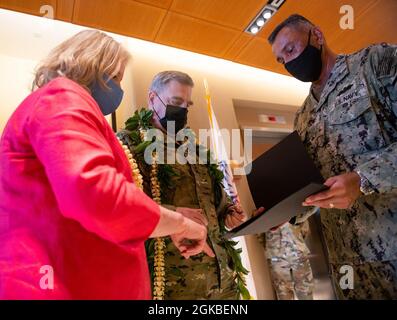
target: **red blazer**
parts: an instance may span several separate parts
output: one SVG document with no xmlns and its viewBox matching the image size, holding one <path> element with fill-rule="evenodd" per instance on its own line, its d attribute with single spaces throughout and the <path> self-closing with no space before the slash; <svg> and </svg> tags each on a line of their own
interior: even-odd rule
<svg viewBox="0 0 397 320">
<path fill-rule="evenodd" d="M 151 299 L 150 282 L 144 247 L 144 242 L 153 231 L 159 220 L 159 206 L 134 185 L 128 161 L 114 134 L 93 98 L 78 84 L 66 78 L 58 78 L 28 96 L 16 110 L 6 125 L 0 144 L 0 298 L 5 299 Z M 53 273 L 53 289 L 51 278 Z"/>
</svg>

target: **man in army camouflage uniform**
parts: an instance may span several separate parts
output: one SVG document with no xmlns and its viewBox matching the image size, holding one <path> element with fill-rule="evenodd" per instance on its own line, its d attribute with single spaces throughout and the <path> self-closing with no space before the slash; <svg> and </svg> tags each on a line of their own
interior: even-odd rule
<svg viewBox="0 0 397 320">
<path fill-rule="evenodd" d="M 279 300 L 294 300 L 295 296 L 299 300 L 313 300 L 313 275 L 309 260 L 310 252 L 305 243 L 304 239 L 308 232 L 308 220 L 300 225 L 295 226 L 287 223 L 275 230 L 270 230 L 262 235 L 265 239 L 266 254 L 270 268 L 274 287 Z"/>
<path fill-rule="evenodd" d="M 296 115 L 295 126 L 310 155 L 326 180 L 325 184 L 331 189 L 306 199 L 303 205 L 320 207 L 322 227 L 328 249 L 330 267 L 337 297 L 341 299 L 370 299 L 397 298 L 397 46 L 384 44 L 371 46 L 350 55 L 336 55 L 329 48 L 320 29 L 300 15 L 292 15 L 273 30 L 268 40 L 277 59 L 297 79 L 312 83 L 309 95 Z M 341 266 L 350 266 L 353 271 L 354 286 L 340 286 Z M 309 210 L 290 222 L 298 223 L 305 220 L 314 210 Z"/>
<path fill-rule="evenodd" d="M 165 268 L 166 278 L 165 299 L 239 299 L 239 293 L 235 280 L 235 271 L 230 266 L 230 257 L 221 236 L 220 223 L 224 223 L 229 228 L 234 228 L 245 220 L 245 215 L 239 206 L 234 206 L 222 189 L 220 203 L 215 203 L 213 181 L 206 164 L 199 164 L 198 158 L 196 164 L 181 164 L 177 161 L 173 164 L 169 164 L 175 174 L 171 178 L 167 191 L 162 194 L 162 205 L 167 208 L 182 213 L 187 217 L 206 224 L 208 229 L 208 241 L 215 254 L 215 258 L 201 254 L 186 259 L 182 257 L 172 242 L 168 241 L 165 256 Z M 191 96 L 193 81 L 188 74 L 176 71 L 164 71 L 155 76 L 149 91 L 148 104 L 153 113 L 152 122 L 153 126 L 163 131 L 170 140 L 165 143 L 164 155 L 175 153 L 178 143 L 167 129 L 171 122 L 175 121 L 175 132 L 185 127 L 187 119 L 187 109 L 192 105 Z M 143 162 L 137 162 L 144 180 L 144 191 L 150 195 L 150 172 Z M 128 131 L 124 130 L 117 135 L 127 144 L 131 144 Z"/>
</svg>

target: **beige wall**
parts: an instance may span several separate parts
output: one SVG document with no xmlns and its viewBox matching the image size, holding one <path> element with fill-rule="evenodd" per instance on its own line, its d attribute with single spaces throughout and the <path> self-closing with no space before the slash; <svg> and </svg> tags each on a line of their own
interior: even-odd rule
<svg viewBox="0 0 397 320">
<path fill-rule="evenodd" d="M 0 68 L 1 72 L 0 93 L 0 132 L 1 132 L 6 123 L 6 122 L 11 115 L 17 105 L 19 105 L 30 92 L 31 85 L 33 78 L 33 70 L 36 62 L 32 60 L 18 58 L 2 55 L 0 50 Z"/>
<path fill-rule="evenodd" d="M 291 106 L 282 106 L 285 108 L 289 107 L 289 111 L 285 110 L 275 109 L 279 105 L 270 105 L 270 107 L 259 108 L 257 107 L 253 108 L 245 107 L 239 107 L 237 103 L 234 103 L 235 107 L 234 110 L 239 123 L 240 127 L 250 127 L 252 128 L 265 126 L 266 128 L 273 129 L 288 129 L 292 130 L 296 112 L 295 107 Z M 285 123 L 270 123 L 260 122 L 259 117 L 261 115 L 279 116 L 284 117 Z"/>
<path fill-rule="evenodd" d="M 189 124 L 193 129 L 208 128 L 209 124 L 205 106 L 205 94 L 203 79 L 207 78 L 210 88 L 214 109 L 220 128 L 237 129 L 238 124 L 233 107 L 233 99 L 237 99 L 298 106 L 304 100 L 308 87 L 288 77 L 222 60 L 159 45 L 135 39 L 116 36 L 132 53 L 133 59 L 127 68 L 122 85 L 125 91 L 125 98 L 117 112 L 119 129 L 123 126 L 124 121 L 139 107 L 146 106 L 147 90 L 154 75 L 160 71 L 174 69 L 189 73 L 196 84 L 193 94 L 195 105 L 189 113 Z M 7 30 L 0 28 L 0 43 L 7 43 L 0 50 L 0 69 L 2 73 L 0 89 L 1 112 L 0 133 L 9 116 L 23 98 L 27 95 L 34 67 L 40 58 L 47 54 L 49 49 L 72 34 L 82 29 L 81 27 L 56 21 L 51 21 L 51 29 L 43 25 L 43 19 L 12 13 L 13 29 Z M 248 285 L 254 297 L 260 299 L 270 299 L 274 298 L 268 271 L 262 248 L 254 237 L 246 237 L 240 241 L 244 251 L 243 258 L 244 264 L 251 272 Z M 248 212 L 252 212 L 254 207 L 246 180 L 245 178 L 236 181 L 243 208 Z M 45 36 L 36 36 L 34 32 L 36 27 L 41 30 L 45 29 Z M 30 45 L 30 51 L 24 46 L 27 41 Z"/>
</svg>

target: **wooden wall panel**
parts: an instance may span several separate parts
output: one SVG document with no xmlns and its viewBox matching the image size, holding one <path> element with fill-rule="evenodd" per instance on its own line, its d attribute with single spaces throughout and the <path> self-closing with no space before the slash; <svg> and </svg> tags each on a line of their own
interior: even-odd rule
<svg viewBox="0 0 397 320">
<path fill-rule="evenodd" d="M 72 20 L 75 0 L 57 0 L 56 17 L 58 19 L 64 21 L 71 22 Z"/>
<path fill-rule="evenodd" d="M 40 8 L 45 5 L 51 5 L 54 9 L 54 14 L 56 10 L 57 0 L 0 0 L 0 8 L 12 10 L 33 15 L 39 16 L 43 15 L 40 12 Z"/>
<path fill-rule="evenodd" d="M 223 58 L 229 60 L 235 60 L 240 53 L 243 49 L 243 48 L 255 37 L 246 33 L 241 33 L 234 43 L 230 46 L 224 55 Z"/>
<path fill-rule="evenodd" d="M 149 40 L 153 40 L 157 32 L 166 13 L 166 10 L 157 7 L 151 6 L 130 0 L 75 0 L 73 22 L 77 24 L 88 26 L 138 38 Z"/>
<path fill-rule="evenodd" d="M 254 67 L 261 68 L 265 65 L 267 66 L 267 70 L 288 75 L 287 71 L 284 69 L 283 65 L 279 64 L 275 59 L 272 54 L 271 47 L 264 38 L 256 37 L 250 41 L 243 49 L 235 60 L 236 61 L 243 64 L 249 65 Z"/>
<path fill-rule="evenodd" d="M 244 30 L 249 23 L 255 16 L 260 9 L 266 4 L 268 0 L 191 0 L 174 0 L 170 10 L 186 15 L 202 19 L 213 23 L 222 25 L 242 31 Z"/>
<path fill-rule="evenodd" d="M 209 23 L 201 20 L 170 12 L 169 12 L 155 40 L 155 42 L 209 55 L 218 57 L 222 57 L 230 46 L 237 38 L 239 36 L 240 32 L 227 28 Z"/>
<path fill-rule="evenodd" d="M 330 46 L 341 52 L 350 53 L 373 43 L 386 42 L 397 44 L 397 0 L 377 0 L 373 1 L 369 1 L 355 12 L 355 30 L 342 30 L 339 32 L 332 34 L 329 31 L 326 35 L 328 38 Z"/>
<path fill-rule="evenodd" d="M 167 9 L 170 7 L 173 1 L 174 0 L 137 0 L 135 1 L 151 5 L 162 8 Z"/>
</svg>

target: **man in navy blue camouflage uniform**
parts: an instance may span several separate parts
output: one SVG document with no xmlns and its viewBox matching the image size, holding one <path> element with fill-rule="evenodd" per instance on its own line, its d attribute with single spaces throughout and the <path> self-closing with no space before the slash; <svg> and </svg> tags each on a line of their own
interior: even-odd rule
<svg viewBox="0 0 397 320">
<path fill-rule="evenodd" d="M 339 299 L 397 299 L 397 46 L 385 44 L 373 45 L 349 55 L 335 55 L 328 46 L 321 30 L 302 16 L 292 15 L 275 29 L 268 38 L 275 56 L 295 78 L 312 84 L 309 94 L 296 116 L 295 126 L 310 155 L 326 180 L 329 190 L 308 198 L 304 204 L 309 209 L 290 222 L 299 224 L 314 212 L 313 207 L 320 207 L 322 227 L 327 246 L 331 273 L 336 294 Z M 341 266 L 350 266 L 353 271 L 353 284 L 346 287 L 340 285 Z"/>
</svg>

